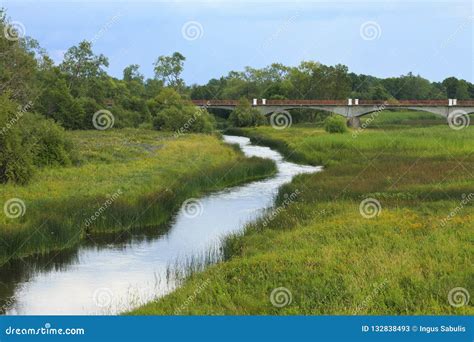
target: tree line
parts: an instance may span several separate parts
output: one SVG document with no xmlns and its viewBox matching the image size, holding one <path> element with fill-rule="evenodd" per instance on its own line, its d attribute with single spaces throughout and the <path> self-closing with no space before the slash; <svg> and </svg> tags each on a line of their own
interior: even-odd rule
<svg viewBox="0 0 474 342">
<path fill-rule="evenodd" d="M 94 53 L 92 42 L 83 41 L 67 50 L 61 63 L 56 65 L 36 40 L 30 37 L 24 37 L 12 25 L 4 10 L 0 10 L 0 42 L 0 182 L 14 181 L 21 183 L 28 180 L 36 167 L 47 165 L 65 165 L 75 162 L 74 150 L 63 130 L 94 129 L 94 114 L 107 109 L 113 116 L 115 128 L 138 127 L 179 132 L 211 132 L 216 124 L 214 117 L 205 110 L 197 110 L 189 100 L 194 99 L 241 99 L 241 104 L 229 117 L 228 122 L 235 126 L 244 126 L 264 124 L 266 119 L 253 109 L 244 99 L 258 98 L 277 99 L 343 99 L 348 98 L 371 99 L 474 99 L 474 84 L 451 77 L 441 82 L 433 82 L 411 73 L 403 76 L 383 79 L 371 76 L 352 73 L 343 65 L 328 66 L 312 61 L 303 61 L 296 68 L 276 63 L 261 69 L 248 67 L 243 71 L 233 71 L 217 79 L 212 79 L 204 85 L 186 85 L 181 75 L 187 58 L 178 52 L 168 56 L 159 56 L 153 64 L 155 75 L 151 78 L 145 78 L 136 63 L 125 67 L 121 80 L 106 73 L 109 63 L 107 56 Z M 299 118 L 314 120 L 314 113 L 309 112 Z"/>
<path fill-rule="evenodd" d="M 284 99 L 340 99 L 353 98 L 377 100 L 387 100 L 391 99 L 402 100 L 444 99 L 455 98 L 462 100 L 474 99 L 474 84 L 454 77 L 447 78 L 441 82 L 432 82 L 420 76 L 410 72 L 405 75 L 383 79 L 367 75 L 351 73 L 345 65 L 328 66 L 312 61 L 304 61 L 295 67 L 290 67 L 277 63 L 261 69 L 246 67 L 244 71 L 238 72 L 232 71 L 226 76 L 216 79 L 211 79 L 206 85 L 192 85 L 189 90 L 192 99 L 237 99 L 243 96 L 249 98 Z"/>
</svg>

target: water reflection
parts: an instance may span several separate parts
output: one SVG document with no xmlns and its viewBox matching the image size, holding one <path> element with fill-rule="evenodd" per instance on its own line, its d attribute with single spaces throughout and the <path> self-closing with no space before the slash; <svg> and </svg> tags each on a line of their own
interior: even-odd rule
<svg viewBox="0 0 474 342">
<path fill-rule="evenodd" d="M 91 237 L 78 247 L 73 250 L 13 262 L 0 269 L 0 310 L 7 314 L 94 314 L 117 313 L 131 308 L 172 291 L 177 284 L 170 275 L 169 266 L 193 256 L 200 255 L 211 249 L 218 247 L 223 236 L 242 229 L 245 224 L 262 213 L 264 209 L 271 206 L 280 186 L 290 181 L 296 174 L 318 172 L 320 167 L 304 166 L 284 161 L 281 155 L 267 147 L 251 145 L 248 138 L 231 136 L 223 136 L 226 142 L 239 144 L 246 156 L 256 156 L 273 159 L 277 163 L 278 173 L 274 177 L 212 194 L 199 199 L 201 207 L 200 216 L 188 215 L 181 209 L 169 225 L 150 229 L 146 233 L 97 237 Z"/>
</svg>

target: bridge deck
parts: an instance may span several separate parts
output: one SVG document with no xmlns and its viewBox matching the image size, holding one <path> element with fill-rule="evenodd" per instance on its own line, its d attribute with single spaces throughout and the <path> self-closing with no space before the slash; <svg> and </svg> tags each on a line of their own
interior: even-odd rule
<svg viewBox="0 0 474 342">
<path fill-rule="evenodd" d="M 448 99 L 444 100 L 402 100 L 394 101 L 372 100 L 359 100 L 359 106 L 368 106 L 366 105 L 375 106 L 397 107 L 430 106 L 448 106 L 449 104 Z M 347 100 L 307 100 L 267 100 L 264 105 L 260 99 L 257 104 L 259 106 L 334 106 L 344 106 L 348 105 Z M 203 100 L 191 100 L 195 105 L 202 106 L 237 106 L 240 100 Z M 474 101 L 470 100 L 458 100 L 456 106 L 474 106 Z M 356 106 L 353 102 L 353 106 Z"/>
</svg>

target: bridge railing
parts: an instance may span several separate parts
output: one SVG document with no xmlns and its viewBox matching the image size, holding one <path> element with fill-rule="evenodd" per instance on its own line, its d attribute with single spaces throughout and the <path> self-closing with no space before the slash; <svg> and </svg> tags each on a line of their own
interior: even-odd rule
<svg viewBox="0 0 474 342">
<path fill-rule="evenodd" d="M 361 100 L 357 104 L 353 103 L 353 106 L 362 105 L 367 105 L 392 107 L 437 106 L 448 106 L 450 102 L 446 99 L 426 100 L 390 100 L 386 101 L 382 100 Z M 343 106 L 348 105 L 348 100 L 316 100 L 306 99 L 290 100 L 286 99 L 284 100 L 266 100 L 264 105 L 262 100 L 257 100 L 257 105 L 268 106 Z M 240 101 L 238 100 L 191 100 L 195 105 L 202 106 L 237 106 Z M 455 106 L 474 106 L 474 100 L 458 100 Z"/>
<path fill-rule="evenodd" d="M 380 105 L 391 106 L 444 106 L 448 106 L 448 100 L 390 100 L 386 101 L 380 100 L 359 100 L 359 105 L 375 105 L 382 106 Z"/>
<path fill-rule="evenodd" d="M 240 100 L 191 100 L 195 105 L 202 106 L 234 106 L 238 105 L 239 101 Z"/>
<path fill-rule="evenodd" d="M 472 100 L 458 100 L 457 102 L 457 106 L 474 106 L 474 101 Z"/>
</svg>

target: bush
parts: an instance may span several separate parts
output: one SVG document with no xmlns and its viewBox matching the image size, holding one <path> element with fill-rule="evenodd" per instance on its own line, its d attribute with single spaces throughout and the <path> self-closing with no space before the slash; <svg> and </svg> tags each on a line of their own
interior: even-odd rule
<svg viewBox="0 0 474 342">
<path fill-rule="evenodd" d="M 153 121 L 153 127 L 158 130 L 174 131 L 179 133 L 194 132 L 203 132 L 208 133 L 213 130 L 215 123 L 213 119 L 207 111 L 191 106 L 185 106 L 180 108 L 178 107 L 172 106 L 158 112 Z"/>
<path fill-rule="evenodd" d="M 332 116 L 327 117 L 324 122 L 324 127 L 327 132 L 332 133 L 343 133 L 348 131 L 347 127 L 346 120 L 344 117 L 336 115 L 332 115 Z"/>
<path fill-rule="evenodd" d="M 125 109 L 119 105 L 115 105 L 108 109 L 112 114 L 114 118 L 114 126 L 112 126 L 116 128 L 135 127 L 136 129 L 141 122 L 141 113 L 130 110 Z"/>
<path fill-rule="evenodd" d="M 33 160 L 30 147 L 30 143 L 20 127 L 19 122 L 22 119 L 23 113 L 22 109 L 6 95 L 0 95 L 0 183 L 13 182 L 21 184 L 27 183 L 33 174 Z"/>
<path fill-rule="evenodd" d="M 39 97 L 35 102 L 35 106 L 34 110 L 49 118 L 53 119 L 67 129 L 84 129 L 85 113 L 81 102 L 79 102 L 71 95 L 65 80 L 61 78 L 57 72 L 52 72 L 43 74 L 44 82 L 47 84 Z"/>
<path fill-rule="evenodd" d="M 206 110 L 200 109 L 190 102 L 183 100 L 177 92 L 170 88 L 164 88 L 155 99 L 148 101 L 148 105 L 153 117 L 153 127 L 158 130 L 173 131 L 180 133 L 193 132 L 202 132 L 209 133 L 215 128 L 215 120 Z"/>
<path fill-rule="evenodd" d="M 80 129 L 92 129 L 94 128 L 93 123 L 93 115 L 98 111 L 104 108 L 98 104 L 93 98 L 87 97 L 80 97 L 76 99 L 76 101 L 81 108 L 84 114 Z"/>
<path fill-rule="evenodd" d="M 46 119 L 42 116 L 38 114 L 27 113 L 28 106 L 22 107 L 13 101 L 6 95 L 0 95 L 0 183 L 15 182 L 13 183 L 24 184 L 28 182 L 34 173 L 34 167 L 63 165 L 69 165 L 75 159 L 72 142 L 67 137 L 63 128 L 57 124 L 51 119 Z"/>
<path fill-rule="evenodd" d="M 64 128 L 56 124 L 53 120 L 45 119 L 41 116 L 37 114 L 26 113 L 21 125 L 31 141 L 31 146 L 32 158 L 34 165 L 41 167 L 44 166 L 49 166 L 70 165 L 73 161 L 77 159 L 75 155 L 72 142 L 66 135 Z"/>
<path fill-rule="evenodd" d="M 233 110 L 228 119 L 234 127 L 245 127 L 258 126 L 262 125 L 266 123 L 266 118 L 259 110 L 254 108 L 250 105 L 249 101 L 244 98 L 241 98 L 239 103 L 235 109 Z"/>
</svg>

